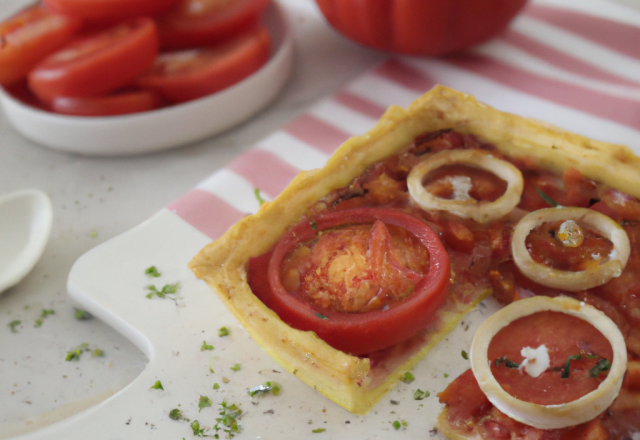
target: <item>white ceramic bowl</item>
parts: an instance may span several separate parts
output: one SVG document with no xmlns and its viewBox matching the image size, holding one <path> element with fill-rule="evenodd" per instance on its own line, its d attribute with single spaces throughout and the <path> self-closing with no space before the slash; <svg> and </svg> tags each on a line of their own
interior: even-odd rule
<svg viewBox="0 0 640 440">
<path fill-rule="evenodd" d="M 0 102 L 7 118 L 17 131 L 30 140 L 51 148 L 89 155 L 131 155 L 166 149 L 197 141 L 225 130 L 247 119 L 264 107 L 278 94 L 286 82 L 291 70 L 293 57 L 293 39 L 282 7 L 274 1 L 264 13 L 264 22 L 272 33 L 273 43 L 273 53 L 271 59 L 259 71 L 242 81 L 222 91 L 200 99 L 151 111 L 128 115 L 104 117 L 81 117 L 61 115 L 40 110 L 15 99 L 0 88 Z"/>
</svg>

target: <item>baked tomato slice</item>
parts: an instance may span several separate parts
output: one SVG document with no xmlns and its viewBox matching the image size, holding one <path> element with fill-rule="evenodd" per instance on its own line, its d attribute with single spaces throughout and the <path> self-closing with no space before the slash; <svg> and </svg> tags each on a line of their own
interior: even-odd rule
<svg viewBox="0 0 640 440">
<path fill-rule="evenodd" d="M 263 11 L 268 4 L 270 0 L 182 0 L 179 6 L 157 18 L 162 48 L 170 50 L 202 46 L 208 46 L 238 34 L 257 24 Z"/>
<path fill-rule="evenodd" d="M 235 38 L 212 47 L 162 53 L 158 56 L 153 67 L 139 78 L 138 83 L 141 87 L 156 91 L 171 102 L 178 103 L 193 100 L 217 92 L 238 82 L 260 69 L 269 60 L 271 49 L 271 41 L 269 32 L 264 27 L 260 26 Z"/>
<path fill-rule="evenodd" d="M 75 40 L 60 50 L 47 57 L 32 70 L 28 76 L 28 83 L 35 95 L 45 103 L 49 103 L 58 96 L 74 97 L 84 97 L 104 95 L 134 82 L 135 78 L 152 65 L 158 53 L 158 43 L 155 23 L 149 18 L 140 18 L 113 26 L 104 31 Z"/>
<path fill-rule="evenodd" d="M 39 4 L 22 11 L 0 23 L 0 84 L 5 85 L 12 84 L 24 77 L 42 59 L 68 42 L 81 25 L 81 20 L 52 13 Z"/>
<path fill-rule="evenodd" d="M 182 0 L 42 0 L 51 10 L 61 14 L 78 17 L 100 22 L 120 20 L 144 16 L 154 16 L 164 12 L 180 2 Z"/>
<path fill-rule="evenodd" d="M 383 208 L 356 208 L 325 213 L 303 220 L 284 236 L 272 251 L 249 261 L 248 280 L 254 294 L 286 323 L 299 330 L 312 331 L 334 348 L 356 355 L 366 355 L 409 339 L 429 324 L 445 300 L 450 273 L 449 258 L 436 233 L 423 221 L 401 211 Z M 339 233 L 361 225 L 370 225 L 370 249 L 358 250 L 359 233 L 355 232 L 349 242 L 335 242 L 326 247 L 330 254 L 320 252 L 317 260 L 333 259 L 328 268 L 311 264 L 309 272 L 325 274 L 330 283 L 334 277 L 344 280 L 352 291 L 346 294 L 357 300 L 369 290 L 396 292 L 392 299 L 374 297 L 356 311 L 348 308 L 324 307 L 318 300 L 331 295 L 321 291 L 316 298 L 288 291 L 292 283 L 286 269 L 283 277 L 282 268 L 309 251 L 291 252 L 297 249 L 321 244 L 323 234 Z M 424 258 L 422 250 L 426 252 L 428 260 L 422 272 L 417 272 L 415 263 L 409 262 L 412 254 Z M 399 228 L 408 233 L 392 236 L 384 231 L 388 228 Z M 370 255 L 370 262 L 362 264 L 366 255 Z M 372 309 L 368 306 L 377 302 L 378 307 Z M 304 262 L 299 267 L 308 267 L 310 263 Z M 403 247 L 410 252 L 399 252 Z"/>
<path fill-rule="evenodd" d="M 161 98 L 156 94 L 147 90 L 133 90 L 113 93 L 105 96 L 91 97 L 60 97 L 54 98 L 51 104 L 51 108 L 54 112 L 68 115 L 83 116 L 108 116 L 128 114 L 152 110 L 160 107 L 162 102 Z"/>
</svg>

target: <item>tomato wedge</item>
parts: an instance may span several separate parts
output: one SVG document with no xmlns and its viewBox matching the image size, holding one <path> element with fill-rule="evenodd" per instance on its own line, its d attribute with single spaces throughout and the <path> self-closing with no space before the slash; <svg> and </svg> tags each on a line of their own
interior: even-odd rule
<svg viewBox="0 0 640 440">
<path fill-rule="evenodd" d="M 80 98 L 72 97 L 60 97 L 54 98 L 51 104 L 51 108 L 54 112 L 63 114 L 79 116 L 107 116 L 127 114 L 152 110 L 161 106 L 161 100 L 159 96 L 151 91 L 143 90 L 133 91 L 119 92 L 104 96 Z"/>
<path fill-rule="evenodd" d="M 132 83 L 137 76 L 151 66 L 158 52 L 158 43 L 155 23 L 149 18 L 140 18 L 127 22 L 121 23 L 106 30 L 74 41 L 45 59 L 35 67 L 28 77 L 29 86 L 37 97 L 47 104 L 58 96 L 74 97 L 84 97 L 104 95 Z"/>
<path fill-rule="evenodd" d="M 278 314 L 283 321 L 295 328 L 306 331 L 313 331 L 322 339 L 334 348 L 357 355 L 369 354 L 406 340 L 428 325 L 445 299 L 450 272 L 449 258 L 437 235 L 426 223 L 404 212 L 385 208 L 355 208 L 322 214 L 302 221 L 284 236 L 272 251 L 250 261 L 248 273 L 249 283 L 254 293 L 264 304 Z M 346 225 L 375 223 L 376 220 L 388 225 L 394 225 L 404 229 L 416 237 L 427 250 L 429 257 L 429 267 L 416 286 L 413 293 L 380 309 L 362 313 L 343 313 L 316 307 L 285 290 L 280 279 L 280 268 L 286 255 L 299 244 L 314 240 L 318 232 Z"/>
<path fill-rule="evenodd" d="M 163 53 L 157 59 L 153 67 L 139 78 L 138 83 L 141 87 L 156 91 L 171 102 L 178 103 L 196 99 L 217 92 L 238 82 L 255 72 L 267 62 L 270 56 L 271 39 L 268 30 L 261 26 L 231 40 L 212 47 L 206 48 Z"/>
<path fill-rule="evenodd" d="M 179 6 L 158 18 L 158 24 L 162 48 L 170 50 L 202 46 L 208 46 L 238 34 L 257 24 L 262 12 L 271 0 L 183 0 Z"/>
<path fill-rule="evenodd" d="M 0 84 L 7 85 L 14 83 L 27 75 L 32 68 L 45 57 L 67 43 L 82 24 L 81 20 L 52 13 L 40 5 L 36 5 L 20 12 L 0 24 Z"/>
<path fill-rule="evenodd" d="M 143 16 L 154 16 L 164 12 L 179 3 L 181 0 L 43 0 L 46 5 L 53 11 L 58 13 L 102 22 L 127 19 Z"/>
</svg>

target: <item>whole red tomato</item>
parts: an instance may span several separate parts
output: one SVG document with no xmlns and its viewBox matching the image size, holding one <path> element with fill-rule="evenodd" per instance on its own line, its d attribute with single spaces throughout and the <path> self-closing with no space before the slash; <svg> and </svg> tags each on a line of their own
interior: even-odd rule
<svg viewBox="0 0 640 440">
<path fill-rule="evenodd" d="M 417 55 L 440 56 L 459 51 L 489 39 L 502 31 L 523 7 L 528 0 L 324 0 L 315 0 L 329 23 L 345 36 L 359 43 L 379 50 Z"/>
</svg>

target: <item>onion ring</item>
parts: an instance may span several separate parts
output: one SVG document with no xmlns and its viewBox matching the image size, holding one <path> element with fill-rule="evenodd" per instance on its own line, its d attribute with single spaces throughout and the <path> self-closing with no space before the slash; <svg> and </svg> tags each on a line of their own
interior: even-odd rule
<svg viewBox="0 0 640 440">
<path fill-rule="evenodd" d="M 584 290 L 598 286 L 621 274 L 628 260 L 630 252 L 630 244 L 628 236 L 622 227 L 609 217 L 597 211 L 586 208 L 568 207 L 560 208 L 547 208 L 534 211 L 523 217 L 514 229 L 512 240 L 512 255 L 515 263 L 524 275 L 535 282 L 548 287 L 570 291 Z M 578 221 L 596 231 L 613 243 L 614 247 L 608 258 L 596 267 L 580 271 L 566 271 L 553 268 L 534 261 L 526 247 L 525 240 L 529 233 L 540 224 L 570 219 Z"/>
<path fill-rule="evenodd" d="M 445 210 L 464 218 L 470 218 L 479 223 L 487 223 L 508 214 L 518 205 L 523 189 L 523 180 L 521 172 L 512 164 L 483 151 L 470 149 L 466 150 L 446 150 L 435 153 L 425 160 L 417 164 L 410 173 L 407 179 L 408 190 L 413 200 L 424 210 Z M 507 187 L 504 194 L 493 202 L 479 202 L 473 199 L 467 200 L 449 200 L 437 197 L 426 190 L 423 184 L 424 177 L 430 172 L 440 167 L 454 164 L 462 164 L 489 171 L 507 182 Z"/>
<path fill-rule="evenodd" d="M 470 357 L 471 367 L 481 389 L 494 406 L 509 417 L 522 423 L 541 429 L 558 429 L 587 422 L 595 418 L 609 407 L 619 393 L 627 366 L 627 352 L 623 336 L 615 323 L 602 312 L 590 306 L 571 298 L 563 296 L 552 298 L 541 295 L 517 301 L 495 313 L 480 326 L 475 335 L 470 348 Z M 551 405 L 542 405 L 520 400 L 505 391 L 499 384 L 491 372 L 490 363 L 487 354 L 490 342 L 499 331 L 518 318 L 542 311 L 552 311 L 565 313 L 587 321 L 606 337 L 613 349 L 613 359 L 606 379 L 594 390 L 578 399 L 563 404 Z"/>
</svg>

